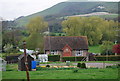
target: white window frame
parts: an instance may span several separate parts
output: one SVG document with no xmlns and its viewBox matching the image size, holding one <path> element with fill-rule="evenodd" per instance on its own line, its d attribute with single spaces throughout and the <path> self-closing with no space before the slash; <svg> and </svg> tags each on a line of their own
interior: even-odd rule
<svg viewBox="0 0 120 81">
<path fill-rule="evenodd" d="M 56 50 L 52 50 L 50 54 L 54 55 L 58 55 L 58 52 Z"/>
<path fill-rule="evenodd" d="M 77 50 L 79 51 L 75 51 L 75 56 L 83 56 L 83 50 Z"/>
</svg>

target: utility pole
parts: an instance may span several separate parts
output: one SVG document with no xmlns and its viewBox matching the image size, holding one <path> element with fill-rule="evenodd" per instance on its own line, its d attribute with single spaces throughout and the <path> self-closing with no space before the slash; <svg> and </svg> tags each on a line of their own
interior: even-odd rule
<svg viewBox="0 0 120 81">
<path fill-rule="evenodd" d="M 27 59 L 26 50 L 26 41 L 23 41 L 24 53 L 24 60 L 26 71 L 27 81 L 30 81 L 29 76 L 29 71 Z"/>
</svg>

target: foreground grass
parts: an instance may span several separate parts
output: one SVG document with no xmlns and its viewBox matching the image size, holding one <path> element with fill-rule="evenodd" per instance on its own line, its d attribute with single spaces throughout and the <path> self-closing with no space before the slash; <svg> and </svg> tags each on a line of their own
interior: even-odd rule
<svg viewBox="0 0 120 81">
<path fill-rule="evenodd" d="M 108 69 L 79 69 L 77 73 L 74 73 L 73 70 L 46 70 L 36 71 L 32 71 L 28 72 L 30 73 L 30 79 L 117 79 L 118 77 L 118 69 L 106 68 Z M 26 75 L 25 71 L 5 71 L 7 72 L 3 72 L 3 79 L 26 79 Z"/>
</svg>

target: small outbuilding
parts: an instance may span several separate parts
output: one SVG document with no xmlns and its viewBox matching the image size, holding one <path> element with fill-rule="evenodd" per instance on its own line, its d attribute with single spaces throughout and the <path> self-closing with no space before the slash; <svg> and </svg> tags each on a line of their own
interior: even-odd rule
<svg viewBox="0 0 120 81">
<path fill-rule="evenodd" d="M 25 63 L 24 58 L 24 54 L 23 54 L 19 56 L 18 59 L 18 70 L 21 71 L 26 71 Z M 32 61 L 34 61 L 34 57 L 32 55 L 28 54 L 27 53 L 27 58 L 29 71 L 33 70 L 32 69 Z"/>
</svg>

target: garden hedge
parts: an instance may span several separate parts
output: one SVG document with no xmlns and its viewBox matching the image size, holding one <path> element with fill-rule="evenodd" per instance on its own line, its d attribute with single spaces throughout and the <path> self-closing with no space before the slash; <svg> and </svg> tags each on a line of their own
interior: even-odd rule
<svg viewBox="0 0 120 81">
<path fill-rule="evenodd" d="M 99 61 L 120 61 L 120 56 L 107 56 L 109 57 L 105 56 L 95 56 L 96 60 Z M 63 57 L 62 60 L 65 61 L 75 61 L 76 58 L 76 61 L 80 61 L 85 57 Z"/>
<path fill-rule="evenodd" d="M 60 61 L 60 55 L 48 55 L 48 61 Z"/>
<path fill-rule="evenodd" d="M 109 57 L 105 56 L 96 56 L 95 59 L 96 57 L 97 61 L 120 61 L 120 56 L 107 56 Z"/>
<path fill-rule="evenodd" d="M 96 60 L 99 61 L 120 61 L 120 56 L 107 56 L 109 57 L 105 56 L 95 56 Z M 85 57 L 62 57 L 62 61 L 80 61 Z M 49 55 L 48 58 L 49 61 L 60 61 L 60 55 Z"/>
<path fill-rule="evenodd" d="M 63 57 L 62 60 L 65 61 L 80 61 L 85 57 Z"/>
</svg>

